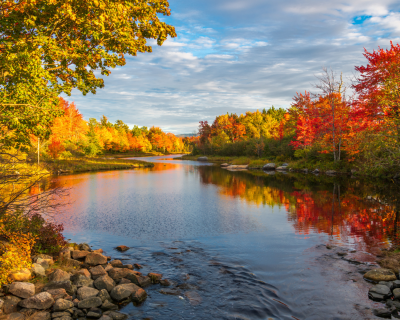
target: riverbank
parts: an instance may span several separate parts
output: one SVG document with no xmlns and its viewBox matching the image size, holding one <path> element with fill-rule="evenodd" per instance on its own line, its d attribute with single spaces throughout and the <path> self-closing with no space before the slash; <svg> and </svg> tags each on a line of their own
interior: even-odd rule
<svg viewBox="0 0 400 320">
<path fill-rule="evenodd" d="M 65 160 L 58 160 L 46 161 L 44 165 L 48 171 L 54 174 L 66 174 L 75 173 L 90 172 L 110 170 L 118 170 L 140 168 L 147 168 L 152 167 L 155 165 L 152 163 L 138 160 L 120 159 L 105 157 L 87 158 L 89 157 L 82 157 L 80 158 L 76 158 Z"/>
<path fill-rule="evenodd" d="M 208 155 L 206 157 L 208 162 L 225 163 L 232 165 L 248 166 L 248 169 L 263 169 L 266 164 L 271 163 L 275 164 L 275 168 L 281 167 L 284 164 L 288 164 L 286 167 L 287 171 L 310 173 L 323 173 L 343 175 L 361 176 L 385 179 L 400 179 L 400 171 L 392 170 L 380 170 L 374 171 L 367 169 L 365 169 L 355 163 L 339 162 L 334 162 L 308 161 L 304 159 L 298 160 L 294 160 L 290 159 L 278 161 L 273 159 L 250 157 L 236 157 L 212 155 Z M 186 155 L 176 159 L 183 160 L 189 160 L 196 161 L 200 156 Z"/>
</svg>

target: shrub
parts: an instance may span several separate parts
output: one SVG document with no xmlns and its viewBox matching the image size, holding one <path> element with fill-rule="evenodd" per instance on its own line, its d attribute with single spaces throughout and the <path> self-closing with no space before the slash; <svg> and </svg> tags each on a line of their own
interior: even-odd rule
<svg viewBox="0 0 400 320">
<path fill-rule="evenodd" d="M 0 220 L 0 234 L 4 241 L 1 243 L 0 270 L 0 286 L 9 283 L 9 276 L 11 272 L 19 270 L 23 268 L 31 268 L 31 251 L 35 244 L 36 237 L 30 233 L 26 233 L 20 230 L 14 231 L 11 230 L 7 227 L 9 226 L 7 216 Z"/>
</svg>

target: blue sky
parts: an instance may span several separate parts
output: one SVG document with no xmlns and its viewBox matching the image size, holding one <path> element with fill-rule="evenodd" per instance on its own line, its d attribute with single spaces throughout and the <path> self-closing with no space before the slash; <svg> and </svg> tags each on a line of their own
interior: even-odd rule
<svg viewBox="0 0 400 320">
<path fill-rule="evenodd" d="M 331 68 L 338 73 L 343 72 L 345 80 L 350 83 L 355 74 L 354 66 L 364 64 L 365 60 L 362 54 L 364 49 L 372 50 L 380 46 L 386 49 L 392 40 L 396 43 L 400 42 L 400 0 L 359 0 L 349 1 L 315 0 L 288 0 L 284 1 L 268 0 L 169 0 L 172 15 L 164 20 L 176 27 L 177 38 L 167 40 L 162 47 L 154 46 L 153 53 L 140 54 L 136 57 L 129 57 L 124 67 L 113 70 L 111 75 L 105 78 L 105 88 L 98 90 L 97 94 L 84 96 L 76 92 L 66 100 L 75 101 L 86 120 L 92 117 L 99 118 L 104 114 L 113 122 L 119 119 L 130 125 L 149 126 L 159 126 L 166 131 L 176 133 L 191 133 L 196 130 L 200 120 L 212 121 L 216 116 L 227 112 L 238 114 L 273 106 L 288 108 L 296 92 L 311 90 L 323 66 Z"/>
</svg>

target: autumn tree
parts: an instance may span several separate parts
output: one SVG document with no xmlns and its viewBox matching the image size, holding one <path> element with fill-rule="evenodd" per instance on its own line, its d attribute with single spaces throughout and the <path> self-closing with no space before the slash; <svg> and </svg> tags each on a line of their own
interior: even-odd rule
<svg viewBox="0 0 400 320">
<path fill-rule="evenodd" d="M 147 39 L 155 39 L 160 46 L 169 36 L 176 36 L 174 28 L 159 19 L 159 15 L 170 16 L 169 3 L 165 0 L 96 0 L 92 1 L 72 0 L 2 0 L 0 6 L 0 123 L 9 131 L 13 131 L 17 134 L 0 137 L 4 143 L 22 145 L 30 134 L 48 136 L 50 123 L 58 116 L 55 109 L 58 95 L 63 92 L 70 95 L 73 88 L 80 90 L 84 95 L 104 86 L 103 79 L 94 71 L 98 71 L 102 75 L 109 75 L 112 68 L 125 65 L 125 55 L 135 56 L 139 52 L 152 52 L 152 47 L 147 44 Z"/>
</svg>

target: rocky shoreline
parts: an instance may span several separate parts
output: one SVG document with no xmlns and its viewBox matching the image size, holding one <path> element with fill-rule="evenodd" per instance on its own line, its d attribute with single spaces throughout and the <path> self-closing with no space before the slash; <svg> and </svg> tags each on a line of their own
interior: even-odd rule
<svg viewBox="0 0 400 320">
<path fill-rule="evenodd" d="M 127 315 L 119 311 L 122 307 L 131 302 L 136 306 L 141 304 L 147 298 L 146 287 L 153 285 L 169 286 L 170 282 L 162 278 L 162 274 L 152 273 L 145 275 L 138 271 L 143 267 L 138 264 L 124 264 L 119 260 L 114 260 L 109 256 L 105 256 L 102 249 L 94 250 L 86 243 L 76 245 L 72 244 L 61 251 L 56 261 L 50 256 L 41 254 L 32 258 L 32 268 L 20 270 L 11 274 L 12 283 L 1 288 L 0 295 L 0 320 L 48 320 L 52 319 L 61 320 L 84 319 L 119 320 L 128 319 Z M 115 249 L 121 252 L 129 250 L 127 246 L 120 246 Z M 59 268 L 54 268 L 55 263 L 59 264 Z M 37 280 L 34 285 L 32 279 Z M 70 273 L 64 270 L 72 270 Z"/>
</svg>

